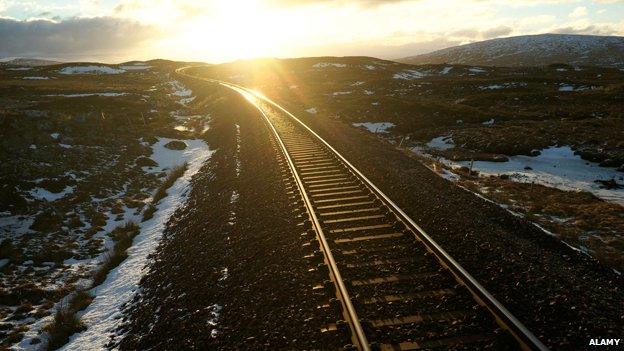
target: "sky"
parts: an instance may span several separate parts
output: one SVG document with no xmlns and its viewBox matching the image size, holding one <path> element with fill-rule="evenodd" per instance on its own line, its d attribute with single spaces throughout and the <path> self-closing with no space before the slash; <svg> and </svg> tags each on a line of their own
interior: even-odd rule
<svg viewBox="0 0 624 351">
<path fill-rule="evenodd" d="M 500 37 L 547 33 L 610 35 L 624 35 L 624 0 L 317 0 L 37 0 L 0 0 L 0 58 L 15 57 L 35 57 L 71 61 L 119 62 L 157 58 L 216 63 L 255 57 L 281 57 L 361 55 L 392 59 L 419 54 L 451 46 Z"/>
</svg>

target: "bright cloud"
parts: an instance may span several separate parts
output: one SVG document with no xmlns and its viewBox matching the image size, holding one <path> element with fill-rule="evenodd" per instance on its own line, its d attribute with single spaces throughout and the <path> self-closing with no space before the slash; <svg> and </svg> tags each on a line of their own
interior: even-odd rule
<svg viewBox="0 0 624 351">
<path fill-rule="evenodd" d="M 218 62 L 258 56 L 365 55 L 393 58 L 416 54 L 458 44 L 499 37 L 550 32 L 622 35 L 624 31 L 622 19 L 624 0 L 388 0 L 203 0 L 42 0 L 38 1 L 0 0 L 0 36 L 0 55 L 8 56 L 33 55 L 57 57 L 61 54 L 81 60 L 85 55 L 101 61 L 120 59 L 119 52 L 130 58 L 144 59 L 155 57 Z"/>
<path fill-rule="evenodd" d="M 584 6 L 578 6 L 580 7 L 576 7 L 569 15 L 569 17 L 574 18 L 584 17 L 587 16 L 588 12 L 586 7 Z"/>
</svg>

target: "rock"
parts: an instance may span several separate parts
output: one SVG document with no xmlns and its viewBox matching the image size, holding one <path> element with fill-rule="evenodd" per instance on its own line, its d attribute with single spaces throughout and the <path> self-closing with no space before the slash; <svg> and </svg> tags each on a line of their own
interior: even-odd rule
<svg viewBox="0 0 624 351">
<path fill-rule="evenodd" d="M 613 179 L 609 179 L 611 180 L 597 180 L 594 182 L 600 184 L 600 188 L 607 189 L 607 190 L 620 189 L 624 188 L 624 185 L 618 183 Z"/>
<path fill-rule="evenodd" d="M 158 139 L 156 137 L 152 136 L 146 136 L 142 138 L 142 141 L 146 142 L 151 145 L 152 145 L 158 141 Z"/>
<path fill-rule="evenodd" d="M 599 165 L 603 167 L 618 167 L 623 164 L 620 162 L 622 161 L 612 158 L 608 158 L 604 160 L 599 164 Z"/>
<path fill-rule="evenodd" d="M 187 146 L 185 142 L 177 140 L 173 140 L 163 146 L 165 147 L 172 150 L 182 150 L 186 149 Z"/>
<path fill-rule="evenodd" d="M 493 155 L 491 159 L 492 162 L 506 162 L 510 159 L 504 155 Z"/>
<path fill-rule="evenodd" d="M 142 156 L 138 158 L 135 160 L 137 166 L 142 167 L 154 167 L 158 165 L 157 162 L 156 162 L 150 158 Z"/>
</svg>

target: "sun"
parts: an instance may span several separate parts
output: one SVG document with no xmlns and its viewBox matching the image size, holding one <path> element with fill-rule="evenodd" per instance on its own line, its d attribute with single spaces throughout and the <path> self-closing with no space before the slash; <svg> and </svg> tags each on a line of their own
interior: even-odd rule
<svg viewBox="0 0 624 351">
<path fill-rule="evenodd" d="M 214 8 L 215 12 L 195 18 L 181 25 L 181 29 L 177 41 L 179 47 L 192 50 L 194 57 L 206 57 L 212 60 L 223 62 L 238 59 L 272 56 L 277 55 L 287 47 L 292 38 L 288 30 L 289 23 L 284 23 L 279 10 L 264 7 L 261 3 L 250 1 L 222 1 Z"/>
</svg>

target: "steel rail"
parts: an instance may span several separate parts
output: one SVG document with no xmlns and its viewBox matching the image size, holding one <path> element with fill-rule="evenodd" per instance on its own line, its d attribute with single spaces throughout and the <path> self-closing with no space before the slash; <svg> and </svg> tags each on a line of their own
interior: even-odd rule
<svg viewBox="0 0 624 351">
<path fill-rule="evenodd" d="M 351 301 L 350 297 L 330 248 L 319 220 L 313 207 L 313 204 L 305 190 L 302 179 L 296 169 L 293 161 L 289 154 L 287 149 L 279 134 L 269 118 L 262 109 L 257 108 L 263 116 L 279 145 L 285 157 L 302 196 L 306 209 L 312 220 L 313 227 L 317 235 L 331 272 L 339 294 L 340 300 L 347 315 L 347 321 L 350 325 L 355 335 L 351 336 L 356 343 L 356 346 L 359 350 L 370 351 L 370 346 L 362 327 L 356 311 Z M 253 98 L 257 98 L 254 94 L 237 87 L 230 87 L 245 97 L 250 94 Z"/>
<path fill-rule="evenodd" d="M 426 247 L 456 276 L 459 281 L 465 285 L 475 298 L 479 301 L 494 315 L 501 326 L 509 331 L 520 343 L 526 349 L 530 350 L 549 351 L 547 347 L 469 273 L 454 259 L 399 207 L 361 172 L 325 140 L 298 118 L 274 101 L 260 93 L 233 83 L 190 75 L 183 72 L 187 67 L 176 69 L 177 74 L 191 78 L 219 84 L 234 89 L 240 93 L 244 92 L 271 105 L 280 110 L 291 118 L 312 135 L 345 164 L 349 170 L 363 182 L 389 207 L 398 215 L 399 219 L 412 229 L 417 239 L 423 242 Z M 308 210 L 315 220 L 315 224 L 320 226 L 311 206 Z M 270 120 L 269 124 L 283 147 L 284 146 Z M 294 174 L 295 174 L 294 165 L 287 152 L 283 149 L 286 154 Z M 303 184 L 298 184 L 301 188 L 303 194 L 307 198 L 303 189 Z M 267 121 L 267 117 L 261 109 L 259 109 Z M 311 205 L 306 202 L 306 206 Z"/>
</svg>

